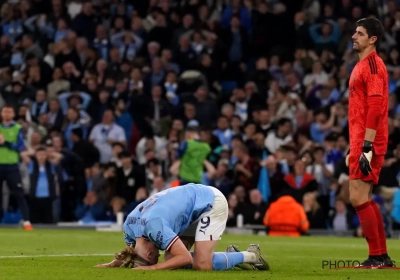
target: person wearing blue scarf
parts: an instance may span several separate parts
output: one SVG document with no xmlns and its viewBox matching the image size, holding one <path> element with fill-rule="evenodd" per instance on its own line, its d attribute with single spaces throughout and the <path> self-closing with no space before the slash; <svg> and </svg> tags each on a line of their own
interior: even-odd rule
<svg viewBox="0 0 400 280">
<path fill-rule="evenodd" d="M 93 48 L 97 50 L 100 57 L 105 60 L 108 60 L 109 55 L 109 51 L 111 48 L 111 44 L 106 31 L 105 27 L 102 25 L 98 25 L 96 29 L 96 37 L 91 44 Z"/>
<path fill-rule="evenodd" d="M 24 104 L 31 103 L 30 110 L 31 115 L 35 121 L 39 118 L 40 115 L 48 112 L 48 103 L 46 100 L 46 92 L 43 90 L 38 90 L 36 93 L 35 101 L 32 102 L 28 99 L 24 100 Z"/>
<path fill-rule="evenodd" d="M 48 102 L 46 101 L 40 103 L 35 101 L 31 105 L 31 114 L 34 119 L 38 119 L 40 115 L 41 115 L 48 112 Z"/>
<path fill-rule="evenodd" d="M 110 44 L 108 39 L 106 38 L 105 38 L 101 40 L 97 38 L 95 38 L 93 42 L 93 46 L 98 52 L 101 58 L 108 61 L 109 51 L 111 48 L 111 44 Z"/>
</svg>

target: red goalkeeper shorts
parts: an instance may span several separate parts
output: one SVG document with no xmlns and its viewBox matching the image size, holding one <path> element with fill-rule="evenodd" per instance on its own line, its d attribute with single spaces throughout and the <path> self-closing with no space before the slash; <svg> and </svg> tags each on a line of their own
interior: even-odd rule
<svg viewBox="0 0 400 280">
<path fill-rule="evenodd" d="M 359 165 L 359 158 L 361 154 L 362 150 L 358 151 L 351 151 L 349 158 L 349 178 L 350 180 L 354 180 L 359 179 L 365 182 L 369 182 L 375 185 L 378 184 L 379 177 L 384 160 L 384 156 L 382 155 L 373 155 L 371 162 L 371 166 L 372 170 L 368 176 L 364 175 L 361 171 Z"/>
</svg>

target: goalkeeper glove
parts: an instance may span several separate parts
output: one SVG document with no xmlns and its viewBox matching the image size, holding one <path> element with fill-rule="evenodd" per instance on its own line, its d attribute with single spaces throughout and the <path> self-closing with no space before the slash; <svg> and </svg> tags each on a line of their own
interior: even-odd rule
<svg viewBox="0 0 400 280">
<path fill-rule="evenodd" d="M 371 165 L 370 165 L 373 154 L 372 149 L 372 142 L 366 141 L 364 141 L 363 148 L 362 152 L 359 159 L 359 166 L 362 173 L 367 176 L 368 175 L 369 175 L 372 170 Z"/>
</svg>

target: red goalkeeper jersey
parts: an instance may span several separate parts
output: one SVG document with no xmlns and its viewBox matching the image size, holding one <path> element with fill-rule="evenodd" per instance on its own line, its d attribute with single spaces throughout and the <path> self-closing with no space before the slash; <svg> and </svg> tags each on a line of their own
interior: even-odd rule
<svg viewBox="0 0 400 280">
<path fill-rule="evenodd" d="M 386 67 L 382 59 L 378 56 L 376 52 L 373 52 L 362 60 L 357 63 L 351 74 L 349 84 L 349 97 L 348 114 L 350 141 L 350 150 L 357 151 L 361 151 L 364 142 L 366 127 L 366 123 L 368 116 L 368 98 L 377 95 L 382 96 L 383 103 L 380 105 L 381 115 L 373 147 L 375 155 L 385 155 L 387 150 L 388 140 L 388 76 Z"/>
</svg>

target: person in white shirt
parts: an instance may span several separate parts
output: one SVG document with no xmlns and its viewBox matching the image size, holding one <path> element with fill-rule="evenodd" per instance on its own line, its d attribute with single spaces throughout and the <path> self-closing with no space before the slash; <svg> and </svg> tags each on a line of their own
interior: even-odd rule
<svg viewBox="0 0 400 280">
<path fill-rule="evenodd" d="M 264 143 L 266 148 L 267 148 L 270 153 L 275 153 L 279 147 L 280 147 L 289 143 L 293 141 L 291 134 L 292 125 L 290 120 L 286 118 L 281 118 L 277 123 L 277 129 L 278 130 L 269 132 L 268 136 L 266 138 Z"/>
<path fill-rule="evenodd" d="M 112 144 L 116 143 L 120 143 L 124 146 L 126 146 L 126 138 L 125 133 L 123 128 L 115 123 L 113 113 L 111 110 L 106 110 L 103 115 L 102 123 L 95 125 L 92 130 L 90 134 L 89 139 L 100 152 L 100 163 L 108 163 L 112 159 L 113 155 L 112 148 Z"/>
<path fill-rule="evenodd" d="M 303 84 L 304 86 L 309 87 L 307 86 L 323 85 L 327 83 L 329 78 L 328 74 L 324 71 L 322 65 L 320 61 L 315 61 L 312 67 L 312 73 L 308 74 L 304 77 Z"/>
<path fill-rule="evenodd" d="M 168 142 L 165 139 L 155 135 L 146 135 L 140 139 L 136 146 L 136 157 L 139 164 L 145 164 L 146 162 L 145 153 L 148 148 L 149 148 L 147 142 L 152 141 L 154 141 L 156 156 L 156 158 L 161 158 L 161 156 L 165 147 Z"/>
</svg>

